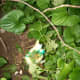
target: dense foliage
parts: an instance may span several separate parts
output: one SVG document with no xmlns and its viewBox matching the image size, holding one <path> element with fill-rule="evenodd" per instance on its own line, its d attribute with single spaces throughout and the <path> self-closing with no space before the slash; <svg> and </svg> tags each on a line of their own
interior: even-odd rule
<svg viewBox="0 0 80 80">
<path fill-rule="evenodd" d="M 5 14 L 0 21 L 0 27 L 4 29 L 9 32 L 14 32 L 12 33 L 21 34 L 28 26 L 29 28 L 29 32 L 28 34 L 29 38 L 35 38 L 36 40 L 40 40 L 40 42 L 44 44 L 44 47 L 46 51 L 45 58 L 44 56 L 45 61 L 44 65 L 43 74 L 46 78 L 46 80 L 80 80 L 80 54 L 68 48 L 63 46 L 59 40 L 55 31 L 55 30 L 52 29 L 50 25 L 44 18 L 44 17 L 37 12 L 25 5 L 21 3 L 14 2 L 8 1 L 6 1 L 6 4 L 2 6 L 2 10 L 4 13 Z M 60 8 L 50 11 L 49 11 L 45 13 L 48 18 L 56 25 L 57 29 L 58 29 L 61 36 L 66 43 L 76 49 L 80 50 L 80 9 L 75 8 L 71 8 L 63 7 L 64 8 Z M 23 1 L 27 2 L 37 8 L 42 11 L 46 9 L 46 8 L 59 6 L 59 5 L 63 4 L 80 5 L 80 0 L 25 0 Z M 4 63 L 0 63 L 1 65 L 5 64 L 6 62 L 7 61 L 3 60 Z M 36 78 L 33 80 L 37 80 L 37 75 Z"/>
</svg>

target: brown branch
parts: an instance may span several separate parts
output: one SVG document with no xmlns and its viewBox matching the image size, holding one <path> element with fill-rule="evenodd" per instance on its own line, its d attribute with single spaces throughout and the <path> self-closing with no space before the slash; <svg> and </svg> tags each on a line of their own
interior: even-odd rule
<svg viewBox="0 0 80 80">
<path fill-rule="evenodd" d="M 66 4 L 62 5 L 52 8 L 48 8 L 43 11 L 44 14 L 45 12 L 55 10 L 59 8 L 66 7 L 76 8 L 80 8 L 80 6 L 73 5 Z"/>
<path fill-rule="evenodd" d="M 0 40 L 3 46 L 6 53 L 8 52 L 7 47 L 5 43 L 1 37 L 0 36 Z"/>
<path fill-rule="evenodd" d="M 38 9 L 34 7 L 26 2 L 19 0 L 11 0 L 13 1 L 22 3 L 26 5 L 39 13 L 48 21 L 46 22 L 50 22 L 49 23 L 56 32 L 59 39 L 65 47 L 66 47 L 75 51 L 80 54 L 80 51 L 70 46 L 65 43 L 64 42 L 60 35 L 58 30 L 55 25 L 51 22 L 45 14 Z"/>
</svg>

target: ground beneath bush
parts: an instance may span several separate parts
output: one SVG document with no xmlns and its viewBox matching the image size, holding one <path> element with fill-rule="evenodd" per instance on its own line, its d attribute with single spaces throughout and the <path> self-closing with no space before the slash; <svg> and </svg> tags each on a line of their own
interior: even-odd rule
<svg viewBox="0 0 80 80">
<path fill-rule="evenodd" d="M 19 71 L 20 67 L 20 66 L 23 60 L 24 54 L 26 51 L 27 50 L 29 50 L 34 44 L 35 40 L 33 39 L 28 39 L 27 35 L 28 31 L 24 32 L 23 34 L 19 35 L 18 35 L 11 33 L 7 32 L 1 33 L 0 31 L 0 56 L 1 56 L 5 57 L 8 61 L 9 64 L 16 64 Z M 20 45 L 23 51 L 23 53 L 19 53 L 16 47 L 16 44 Z M 13 80 L 15 80 L 15 77 L 13 77 Z M 0 74 L 1 76 L 1 72 Z M 20 80 L 19 78 L 18 80 Z"/>
</svg>

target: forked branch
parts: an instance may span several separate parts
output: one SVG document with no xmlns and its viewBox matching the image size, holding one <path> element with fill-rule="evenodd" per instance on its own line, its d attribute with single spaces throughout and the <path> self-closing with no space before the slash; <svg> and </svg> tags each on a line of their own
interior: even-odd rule
<svg viewBox="0 0 80 80">
<path fill-rule="evenodd" d="M 66 44 L 61 37 L 58 30 L 55 25 L 51 22 L 45 14 L 38 9 L 34 7 L 26 2 L 19 0 L 10 0 L 12 1 L 19 2 L 24 4 L 31 8 L 42 15 L 46 20 L 48 23 L 49 21 L 49 23 L 56 32 L 59 39 L 64 46 L 75 51 L 80 54 L 80 51 Z"/>
<path fill-rule="evenodd" d="M 52 8 L 48 8 L 43 11 L 44 14 L 45 12 L 55 10 L 59 8 L 66 7 L 76 8 L 80 8 L 80 6 L 73 5 L 66 4 L 62 5 Z"/>
</svg>

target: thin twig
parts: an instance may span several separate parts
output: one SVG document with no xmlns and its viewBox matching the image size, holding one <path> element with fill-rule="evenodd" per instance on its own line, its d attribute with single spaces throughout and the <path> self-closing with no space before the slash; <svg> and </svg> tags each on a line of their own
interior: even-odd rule
<svg viewBox="0 0 80 80">
<path fill-rule="evenodd" d="M 48 8 L 43 11 L 44 14 L 45 12 L 55 10 L 59 8 L 66 7 L 76 8 L 80 8 L 80 6 L 73 5 L 66 4 L 62 5 L 52 8 Z"/>
<path fill-rule="evenodd" d="M 4 48 L 5 52 L 7 52 L 7 47 L 5 43 L 1 37 L 0 36 L 0 40 Z"/>
<path fill-rule="evenodd" d="M 56 32 L 59 39 L 65 47 L 66 47 L 75 51 L 80 54 L 80 51 L 70 46 L 65 43 L 64 42 L 60 35 L 58 30 L 55 25 L 51 22 L 45 14 L 38 9 L 34 7 L 26 2 L 19 0 L 11 0 L 13 1 L 22 3 L 26 5 L 39 13 L 48 21 L 46 22 L 50 22 L 49 23 Z"/>
</svg>

